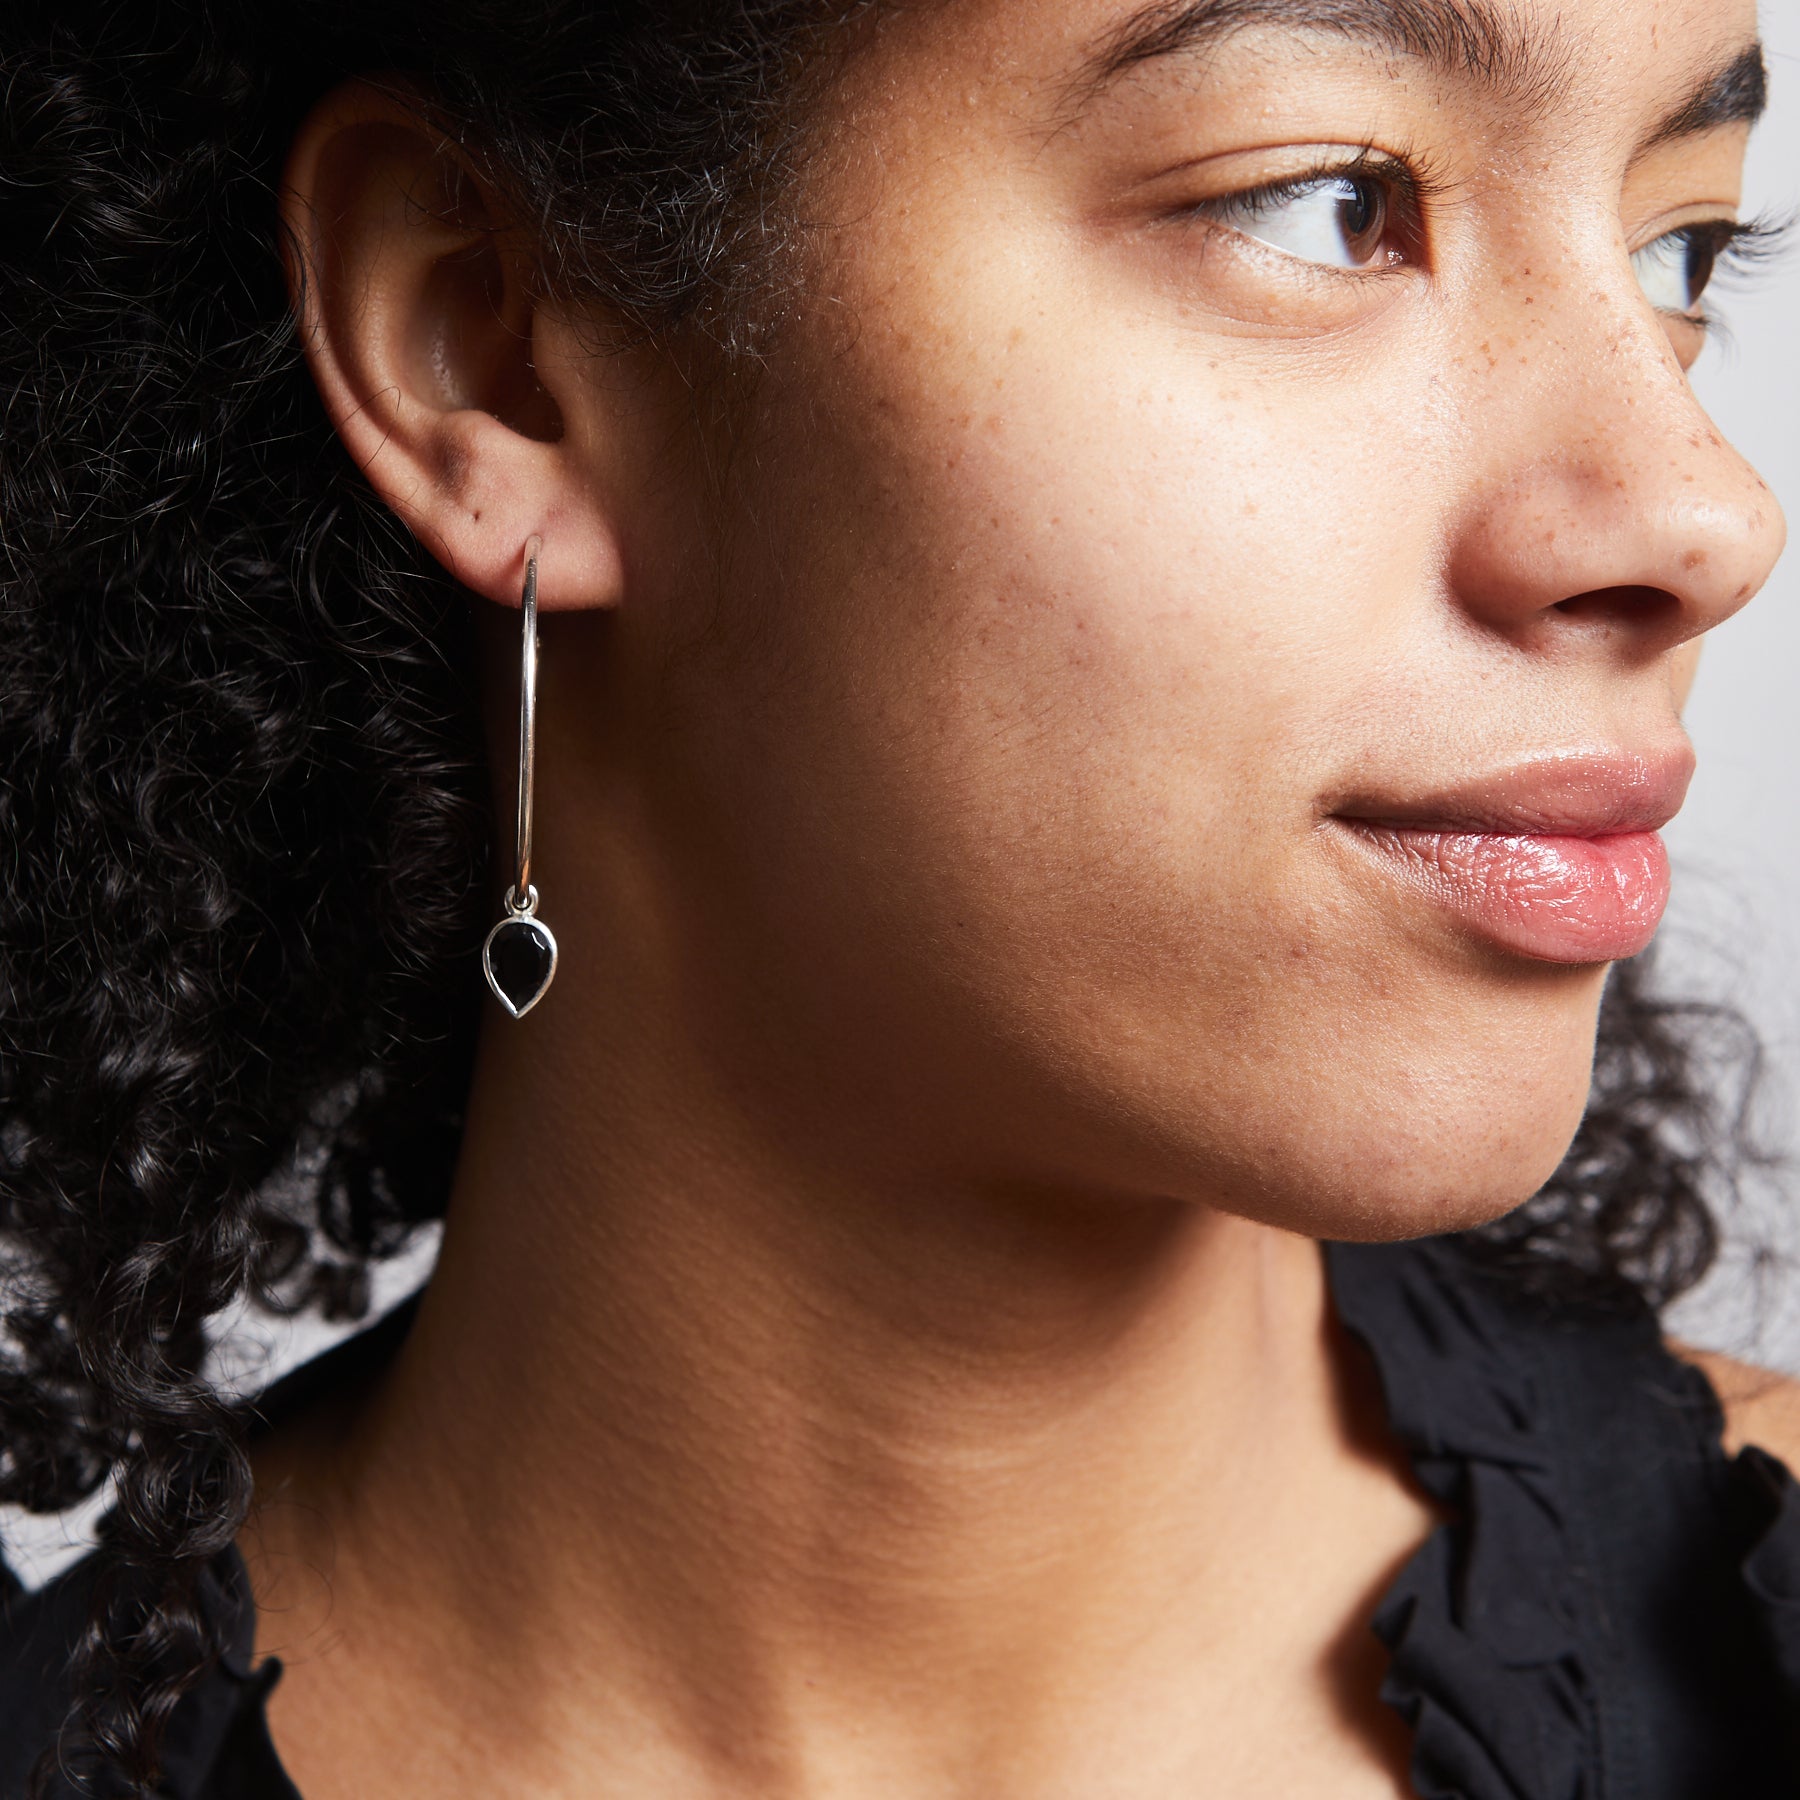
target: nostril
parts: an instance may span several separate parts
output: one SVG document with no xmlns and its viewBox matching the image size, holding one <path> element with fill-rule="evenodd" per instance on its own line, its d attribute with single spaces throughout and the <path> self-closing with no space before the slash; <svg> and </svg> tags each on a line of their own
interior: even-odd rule
<svg viewBox="0 0 1800 1800">
<path fill-rule="evenodd" d="M 1553 610 L 1572 617 L 1609 624 L 1626 622 L 1641 625 L 1658 622 L 1663 616 L 1681 612 L 1682 603 L 1676 596 L 1663 589 L 1641 586 L 1620 586 L 1589 591 L 1554 603 Z"/>
</svg>

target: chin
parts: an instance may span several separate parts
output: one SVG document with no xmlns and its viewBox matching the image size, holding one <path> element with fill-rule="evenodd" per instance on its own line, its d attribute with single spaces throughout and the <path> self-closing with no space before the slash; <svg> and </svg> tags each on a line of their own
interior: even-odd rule
<svg viewBox="0 0 1800 1800">
<path fill-rule="evenodd" d="M 1556 1167 L 1554 1160 L 1541 1181 L 1470 1188 L 1450 1195 L 1409 1193 L 1372 1196 L 1362 1204 L 1332 1210 L 1328 1216 L 1315 1219 L 1307 1235 L 1335 1241 L 1376 1243 L 1400 1241 L 1471 1230 L 1503 1218 L 1533 1198 Z"/>
<path fill-rule="evenodd" d="M 1178 1191 L 1249 1219 L 1316 1238 L 1378 1243 L 1464 1230 L 1496 1220 L 1529 1201 L 1556 1174 L 1582 1121 L 1591 1085 L 1594 1012 L 1567 1005 L 1533 1019 L 1527 1010 L 1465 1023 L 1451 1038 L 1442 1029 L 1396 1032 L 1378 1041 L 1341 1034 L 1338 1041 L 1359 1045 L 1355 1052 L 1311 1059 L 1304 1071 L 1290 1062 L 1283 1080 L 1242 1081 L 1229 1096 L 1188 1091 L 1189 1117 L 1211 1141 L 1188 1140 L 1186 1177 Z"/>
<path fill-rule="evenodd" d="M 1317 1238 L 1381 1243 L 1467 1230 L 1501 1218 L 1533 1198 L 1556 1173 L 1579 1126 L 1587 1092 L 1586 1069 L 1579 1080 L 1552 1095 L 1532 1086 L 1529 1106 L 1494 1105 L 1494 1095 L 1474 1096 L 1467 1108 L 1446 1107 L 1428 1114 L 1384 1109 L 1373 1096 L 1368 1110 L 1338 1133 L 1322 1132 L 1302 1168 L 1291 1171 L 1284 1205 L 1272 1194 L 1244 1212 Z"/>
</svg>

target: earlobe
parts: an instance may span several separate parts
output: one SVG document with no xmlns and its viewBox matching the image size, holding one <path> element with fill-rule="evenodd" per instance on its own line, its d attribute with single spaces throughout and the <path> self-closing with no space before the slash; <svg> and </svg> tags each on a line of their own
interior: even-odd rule
<svg viewBox="0 0 1800 1800">
<path fill-rule="evenodd" d="M 544 610 L 604 607 L 623 598 L 616 491 L 609 492 L 603 450 L 590 421 L 570 432 L 563 401 L 591 410 L 593 402 L 565 326 L 535 301 L 526 259 L 493 194 L 454 147 L 401 97 L 359 80 L 335 90 L 305 120 L 290 153 L 281 200 L 291 287 L 307 359 L 328 413 L 351 455 L 380 496 L 461 584 L 498 603 L 517 606 L 525 540 L 540 536 L 539 597 Z"/>
</svg>

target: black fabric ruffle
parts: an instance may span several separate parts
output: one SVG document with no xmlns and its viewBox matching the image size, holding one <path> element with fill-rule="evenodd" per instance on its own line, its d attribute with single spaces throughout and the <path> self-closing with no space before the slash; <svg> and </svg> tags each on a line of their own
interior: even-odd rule
<svg viewBox="0 0 1800 1800">
<path fill-rule="evenodd" d="M 1372 1621 L 1391 1658 L 1382 1696 L 1414 1729 L 1413 1784 L 1422 1800 L 1689 1800 L 1701 1794 L 1800 1796 L 1792 1722 L 1800 1713 L 1800 1499 L 1785 1467 L 1755 1449 L 1730 1462 L 1720 1446 L 1720 1407 L 1702 1375 L 1669 1355 L 1649 1309 L 1558 1316 L 1522 1299 L 1453 1239 L 1409 1245 L 1327 1247 L 1338 1314 L 1375 1359 L 1393 1428 L 1425 1489 L 1451 1514 L 1394 1581 Z"/>
<path fill-rule="evenodd" d="M 1752 1445 L 1741 1452 L 1733 1468 L 1747 1501 L 1749 1549 L 1742 1563 L 1744 1579 L 1766 1636 L 1767 1649 L 1787 1699 L 1788 1750 L 1796 1775 L 1793 1792 L 1800 1795 L 1800 1485 L 1782 1462 Z"/>
<path fill-rule="evenodd" d="M 282 1767 L 268 1728 L 266 1702 L 282 1673 L 283 1663 L 274 1655 L 253 1663 L 257 1618 L 248 1570 L 234 1544 L 217 1557 L 208 1572 L 211 1602 L 228 1627 L 229 1637 L 210 1682 L 217 1699 L 211 1707 L 179 1710 L 172 1721 L 165 1753 L 165 1784 L 181 1800 L 302 1800 Z"/>
<path fill-rule="evenodd" d="M 1422 1486 L 1453 1514 L 1401 1573 L 1378 1609 L 1373 1626 L 1392 1658 L 1381 1693 L 1414 1730 L 1413 1780 L 1422 1800 L 1571 1800 L 1581 1797 L 1592 1737 L 1591 1709 L 1564 1574 L 1571 1559 L 1562 1524 L 1570 1511 L 1551 1442 L 1539 1426 L 1544 1408 L 1534 1372 L 1466 1281 L 1446 1282 L 1408 1258 L 1380 1257 L 1382 1283 L 1370 1291 L 1371 1252 L 1333 1251 L 1334 1286 L 1340 1314 L 1374 1356 L 1388 1404 L 1391 1429 L 1406 1448 Z"/>
</svg>

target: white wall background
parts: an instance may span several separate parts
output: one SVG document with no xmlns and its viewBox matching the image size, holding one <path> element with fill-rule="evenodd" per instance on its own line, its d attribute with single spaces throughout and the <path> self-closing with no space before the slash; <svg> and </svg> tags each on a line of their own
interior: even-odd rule
<svg viewBox="0 0 1800 1800">
<path fill-rule="evenodd" d="M 1800 245 L 1798 240 L 1785 256 L 1745 280 L 1727 279 L 1718 297 L 1729 340 L 1709 347 L 1695 373 L 1696 386 L 1725 434 L 1761 469 L 1787 511 L 1796 542 L 1762 596 L 1714 634 L 1705 651 L 1687 717 L 1701 760 L 1687 805 L 1667 833 L 1676 870 L 1676 894 L 1659 949 L 1664 978 L 1680 991 L 1735 1000 L 1759 1027 L 1770 1055 L 1757 1120 L 1770 1147 L 1794 1156 L 1796 1168 L 1754 1184 L 1730 1255 L 1713 1283 L 1673 1321 L 1688 1336 L 1800 1373 L 1800 1264 L 1786 1268 L 1800 1246 L 1794 1220 L 1800 1213 Z M 1800 0 L 1764 0 L 1763 19 L 1774 93 L 1771 111 L 1752 143 L 1746 213 L 1800 207 Z M 1773 1250 L 1758 1273 L 1752 1253 Z"/>
</svg>

